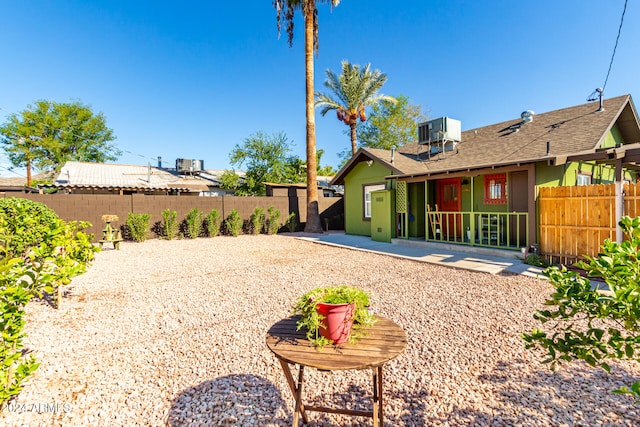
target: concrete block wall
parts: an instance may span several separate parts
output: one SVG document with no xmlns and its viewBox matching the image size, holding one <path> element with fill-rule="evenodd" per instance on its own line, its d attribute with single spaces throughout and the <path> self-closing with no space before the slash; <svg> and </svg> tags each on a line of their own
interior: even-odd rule
<svg viewBox="0 0 640 427">
<path fill-rule="evenodd" d="M 297 210 L 299 224 L 306 222 L 306 198 L 290 198 L 285 196 L 271 197 L 237 197 L 233 196 L 217 197 L 176 196 L 124 195 L 43 194 L 16 193 L 0 193 L 0 197 L 20 197 L 45 204 L 59 215 L 65 221 L 81 220 L 90 222 L 92 226 L 86 232 L 94 234 L 94 242 L 101 238 L 104 224 L 101 218 L 103 214 L 116 214 L 120 220 L 112 225 L 116 227 L 123 226 L 129 213 L 147 213 L 151 215 L 150 228 L 163 223 L 162 210 L 169 209 L 176 211 L 178 221 L 182 223 L 190 209 L 199 208 L 205 216 L 213 209 L 218 209 L 224 221 L 234 208 L 246 222 L 256 207 L 263 208 L 266 214 L 270 205 L 280 211 L 280 220 L 283 224 L 290 212 Z M 339 224 L 335 220 L 344 209 L 343 198 L 326 198 L 320 197 L 319 206 L 323 227 L 325 226 L 324 217 L 330 218 L 331 229 L 343 229 L 343 223 Z M 149 238 L 158 237 L 154 232 L 150 231 Z"/>
</svg>

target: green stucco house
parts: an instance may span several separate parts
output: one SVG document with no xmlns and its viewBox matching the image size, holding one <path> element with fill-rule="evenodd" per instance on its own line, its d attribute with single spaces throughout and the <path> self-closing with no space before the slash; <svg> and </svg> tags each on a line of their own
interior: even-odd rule
<svg viewBox="0 0 640 427">
<path fill-rule="evenodd" d="M 539 114 L 527 110 L 517 119 L 461 132 L 459 122 L 444 117 L 419 125 L 420 141 L 390 150 L 361 148 L 345 165 L 332 180 L 332 185 L 344 185 L 345 219 L 345 233 L 370 236 L 375 240 L 388 241 L 393 237 L 512 249 L 517 250 L 537 241 L 537 220 L 536 191 L 541 186 L 585 185 L 623 181 L 636 182 L 640 150 L 640 126 L 637 111 L 629 94 L 613 98 Z"/>
</svg>

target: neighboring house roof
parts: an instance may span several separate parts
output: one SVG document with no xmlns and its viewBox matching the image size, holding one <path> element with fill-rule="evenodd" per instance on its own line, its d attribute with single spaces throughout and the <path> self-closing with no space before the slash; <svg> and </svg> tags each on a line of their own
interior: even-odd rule
<svg viewBox="0 0 640 427">
<path fill-rule="evenodd" d="M 23 192 L 38 192 L 39 190 L 33 187 L 27 187 L 27 177 L 12 177 L 10 178 L 0 178 L 0 191 L 9 192 L 13 191 L 14 192 L 18 191 Z M 32 181 L 45 180 L 51 179 L 50 175 L 46 173 L 40 173 L 32 176 Z"/>
<path fill-rule="evenodd" d="M 276 188 L 289 187 L 294 188 L 305 188 L 307 187 L 306 183 L 282 183 L 264 182 L 265 185 L 270 186 Z M 334 176 L 317 176 L 316 178 L 318 188 L 323 188 L 330 187 L 330 183 Z"/>
<path fill-rule="evenodd" d="M 429 145 L 414 143 L 402 146 L 395 152 L 392 164 L 390 150 L 361 148 L 338 173 L 331 183 L 342 184 L 346 175 L 356 164 L 364 159 L 375 160 L 391 170 L 393 175 L 404 176 L 428 175 L 449 172 L 548 160 L 564 162 L 569 156 L 596 152 L 601 146 L 608 133 L 616 123 L 625 142 L 631 144 L 640 143 L 640 125 L 635 107 L 629 94 L 604 100 L 604 111 L 598 111 L 599 103 L 589 103 L 535 115 L 530 123 L 526 123 L 520 118 L 462 132 L 461 140 L 453 151 L 448 151 L 429 157 Z M 549 149 L 547 153 L 547 141 Z"/>
<path fill-rule="evenodd" d="M 317 185 L 318 189 L 333 191 L 336 194 L 342 195 L 344 192 L 344 187 L 340 185 L 331 185 L 331 181 L 333 180 L 334 176 L 317 176 Z M 289 188 L 306 189 L 307 187 L 306 183 L 279 183 L 263 182 L 267 187 L 276 188 Z"/>
<path fill-rule="evenodd" d="M 62 189 L 81 188 L 124 189 L 142 191 L 152 191 L 173 190 L 185 192 L 209 191 L 210 187 L 219 185 L 217 171 L 203 171 L 198 175 L 183 175 L 171 170 L 148 166 L 78 162 L 70 161 L 65 164 L 54 184 L 56 188 Z"/>
</svg>

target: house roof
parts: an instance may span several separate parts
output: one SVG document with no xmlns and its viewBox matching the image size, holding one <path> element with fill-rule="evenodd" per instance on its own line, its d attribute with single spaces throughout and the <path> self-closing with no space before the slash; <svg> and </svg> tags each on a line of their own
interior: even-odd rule
<svg viewBox="0 0 640 427">
<path fill-rule="evenodd" d="M 183 175 L 171 170 L 148 166 L 78 162 L 70 161 L 65 164 L 55 182 L 54 186 L 59 189 L 82 188 L 125 189 L 143 191 L 152 191 L 173 190 L 185 192 L 196 192 L 209 190 L 210 186 L 215 186 L 219 185 L 217 171 L 204 171 L 197 175 Z"/>
<path fill-rule="evenodd" d="M 33 187 L 27 187 L 27 179 L 25 175 L 25 177 L 19 176 L 20 177 L 0 178 L 0 191 L 9 191 L 34 192 L 38 192 L 38 189 Z M 32 176 L 32 181 L 43 180 L 47 180 L 52 178 L 46 173 L 39 173 Z"/>
<path fill-rule="evenodd" d="M 530 123 L 523 123 L 523 119 L 519 118 L 463 132 L 461 139 L 454 150 L 429 156 L 429 145 L 414 143 L 399 147 L 391 164 L 391 152 L 387 150 L 361 148 L 338 173 L 332 183 L 343 184 L 344 176 L 359 162 L 366 158 L 377 161 L 390 169 L 395 176 L 414 176 L 483 168 L 558 159 L 565 161 L 569 156 L 596 152 L 601 146 L 608 133 L 616 123 L 625 143 L 640 143 L 640 125 L 635 107 L 629 94 L 604 100 L 604 111 L 598 111 L 599 105 L 593 102 L 535 115 Z"/>
<path fill-rule="evenodd" d="M 293 188 L 306 188 L 307 186 L 306 182 L 300 183 L 284 183 L 264 182 L 265 185 L 275 188 L 282 188 L 286 187 Z M 330 187 L 329 183 L 330 183 L 334 176 L 328 176 L 320 175 L 316 177 L 316 179 L 318 188 L 323 188 Z"/>
</svg>

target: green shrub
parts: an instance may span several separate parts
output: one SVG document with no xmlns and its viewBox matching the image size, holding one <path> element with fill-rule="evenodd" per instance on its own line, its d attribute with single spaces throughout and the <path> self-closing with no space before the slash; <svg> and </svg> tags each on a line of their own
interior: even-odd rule
<svg viewBox="0 0 640 427">
<path fill-rule="evenodd" d="M 265 219 L 264 208 L 255 207 L 254 212 L 250 216 L 250 220 L 252 232 L 255 235 L 261 233 L 264 225 Z"/>
<path fill-rule="evenodd" d="M 150 214 L 143 213 L 141 214 L 129 213 L 126 221 L 132 240 L 136 242 L 142 242 L 147 240 L 147 236 L 149 229 Z"/>
<path fill-rule="evenodd" d="M 27 335 L 22 331 L 25 324 L 24 315 L 24 307 L 30 299 L 34 296 L 34 292 L 16 283 L 18 277 L 14 277 L 9 280 L 15 284 L 8 284 L 4 271 L 15 269 L 16 265 L 11 265 L 10 260 L 5 258 L 0 261 L 0 270 L 2 270 L 2 286 L 0 290 L 0 310 L 3 314 L 0 323 L 3 333 L 3 338 L 0 344 L 0 360 L 4 361 L 0 365 L 0 405 L 19 393 L 23 387 L 22 382 L 37 369 L 39 365 L 33 355 L 26 356 L 22 354 L 23 338 Z"/>
<path fill-rule="evenodd" d="M 295 232 L 297 227 L 297 220 L 295 212 L 291 212 L 288 217 L 285 224 L 286 224 L 287 229 L 291 232 Z"/>
<path fill-rule="evenodd" d="M 26 249 L 36 246 L 43 242 L 45 237 L 45 231 L 49 229 L 51 223 L 57 223 L 60 219 L 56 213 L 43 204 L 20 198 L 0 198 L 0 215 L 7 219 L 6 228 L 2 237 L 5 249 L 10 251 L 4 255 L 10 258 L 25 253 Z"/>
<path fill-rule="evenodd" d="M 164 237 L 170 240 L 174 239 L 178 234 L 179 228 L 179 224 L 177 221 L 177 212 L 169 209 L 162 210 L 162 213 L 164 226 L 163 227 Z"/>
<path fill-rule="evenodd" d="M 279 219 L 280 217 L 280 211 L 276 210 L 274 206 L 270 206 L 268 209 L 267 230 L 267 234 L 276 234 L 280 227 Z"/>
<path fill-rule="evenodd" d="M 194 239 L 199 237 L 201 233 L 202 229 L 203 221 L 203 215 L 201 211 L 197 208 L 192 208 L 186 216 L 187 231 L 187 237 Z"/>
<path fill-rule="evenodd" d="M 540 348 L 547 352 L 542 362 L 550 364 L 551 369 L 555 369 L 556 365 L 577 359 L 585 362 L 591 366 L 610 371 L 609 361 L 618 359 L 640 361 L 640 217 L 632 218 L 625 216 L 618 222 L 626 238 L 622 243 L 605 240 L 600 255 L 577 263 L 577 267 L 585 270 L 589 277 L 595 277 L 607 284 L 609 290 L 604 292 L 591 284 L 590 280 L 574 271 L 568 271 L 565 266 L 548 268 L 544 272 L 555 289 L 545 304 L 549 309 L 538 310 L 533 317 L 549 329 L 549 333 L 539 328 L 534 329 L 530 334 L 521 334 L 528 348 Z M 622 387 L 614 392 L 631 394 L 640 399 L 640 380 L 629 388 Z"/>
<path fill-rule="evenodd" d="M 212 209 L 205 217 L 208 234 L 210 237 L 214 237 L 218 235 L 220 231 L 221 223 L 221 217 L 219 211 L 216 209 Z"/>
<path fill-rule="evenodd" d="M 2 199 L 0 211 L 0 314 L 0 330 L 3 336 L 0 345 L 0 405 L 7 401 L 20 392 L 24 380 L 37 369 L 38 364 L 32 355 L 27 356 L 22 352 L 25 334 L 22 330 L 25 324 L 24 316 L 26 303 L 34 297 L 42 297 L 43 293 L 57 293 L 56 306 L 61 304 L 61 287 L 70 283 L 73 277 L 86 271 L 86 267 L 93 259 L 98 247 L 91 244 L 91 237 L 81 230 L 91 225 L 85 222 L 66 222 L 58 218 L 54 212 L 42 204 L 23 199 Z"/>
<path fill-rule="evenodd" d="M 225 222 L 228 231 L 232 236 L 236 237 L 240 234 L 242 230 L 243 222 L 237 210 L 233 209 L 230 213 Z"/>
<path fill-rule="evenodd" d="M 526 264 L 539 267 L 545 267 L 545 268 L 549 266 L 547 262 L 544 259 L 544 258 L 537 254 L 528 254 L 525 259 L 525 264 Z"/>
</svg>

